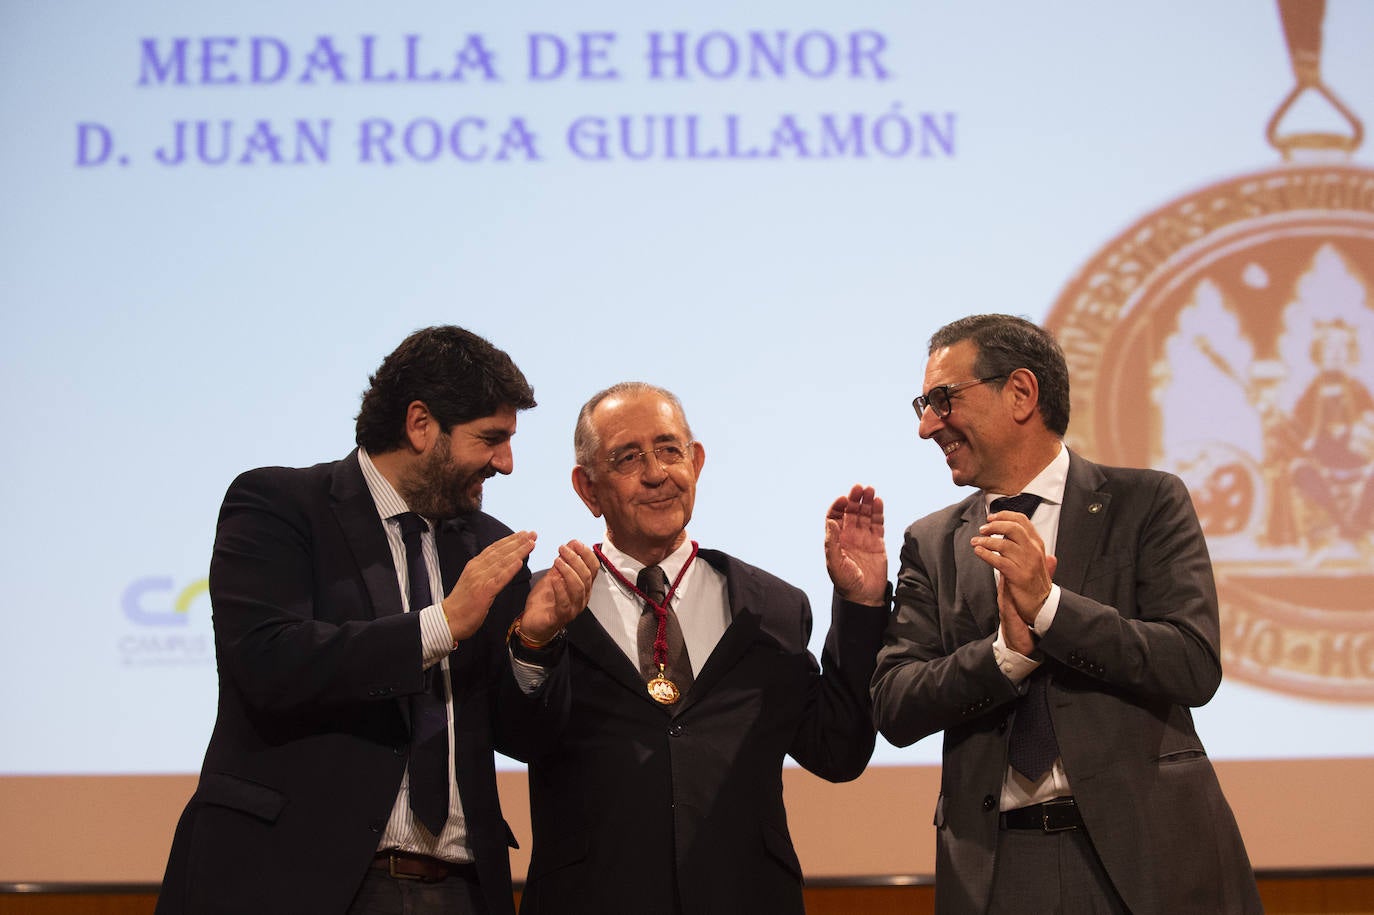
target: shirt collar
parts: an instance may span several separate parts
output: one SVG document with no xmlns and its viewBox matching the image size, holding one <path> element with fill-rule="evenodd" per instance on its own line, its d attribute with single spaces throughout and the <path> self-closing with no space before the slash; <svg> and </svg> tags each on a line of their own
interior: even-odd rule
<svg viewBox="0 0 1374 915">
<path fill-rule="evenodd" d="M 601 546 L 601 550 L 606 559 L 631 582 L 636 581 L 639 573 L 645 565 L 617 548 L 608 536 Z M 675 581 L 692 552 L 692 542 L 688 537 L 675 551 L 659 563 L 670 583 Z"/>
<path fill-rule="evenodd" d="M 1020 491 L 1039 496 L 1043 502 L 1058 505 L 1062 504 L 1066 487 L 1069 464 L 1069 454 L 1067 448 L 1060 441 L 1058 452 L 1053 460 Z M 984 491 L 985 507 L 989 507 L 994 499 L 1004 496 L 1016 495 L 1016 493 L 997 493 Z"/>
<path fill-rule="evenodd" d="M 409 506 L 376 466 L 363 448 L 359 447 L 356 452 L 361 471 L 380 517 L 385 520 L 390 519 L 404 512 L 410 511 Z"/>
</svg>

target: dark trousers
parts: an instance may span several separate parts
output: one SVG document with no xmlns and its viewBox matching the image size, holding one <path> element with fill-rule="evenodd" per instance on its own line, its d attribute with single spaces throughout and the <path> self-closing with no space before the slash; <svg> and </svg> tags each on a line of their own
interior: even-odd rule
<svg viewBox="0 0 1374 915">
<path fill-rule="evenodd" d="M 431 882 L 391 877 L 385 870 L 370 869 L 347 911 L 347 915 L 485 915 L 489 912 L 474 874 L 469 876 L 467 872 Z"/>
<path fill-rule="evenodd" d="M 1060 832 L 1020 829 L 1002 829 L 999 834 L 988 915 L 1014 915 L 1062 913 L 1068 915 L 1129 915 L 1129 911 L 1114 888 L 1085 831 L 1079 828 Z"/>
</svg>

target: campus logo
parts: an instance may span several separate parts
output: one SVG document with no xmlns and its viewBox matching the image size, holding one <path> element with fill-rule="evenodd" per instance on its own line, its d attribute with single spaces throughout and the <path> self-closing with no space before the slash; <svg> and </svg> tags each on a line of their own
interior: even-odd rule
<svg viewBox="0 0 1374 915">
<path fill-rule="evenodd" d="M 148 576 L 133 580 L 121 594 L 120 603 L 124 617 L 134 625 L 118 638 L 117 647 L 122 663 L 127 666 L 180 666 L 205 664 L 213 657 L 213 641 L 209 631 L 209 613 L 203 612 L 208 605 L 208 581 L 203 578 L 183 584 L 168 576 Z"/>
<path fill-rule="evenodd" d="M 172 577 L 152 576 L 135 580 L 126 588 L 121 601 L 125 616 L 135 623 L 146 626 L 185 626 L 189 618 L 188 614 L 192 604 L 199 596 L 208 593 L 208 579 L 199 579 L 179 589 Z"/>
</svg>

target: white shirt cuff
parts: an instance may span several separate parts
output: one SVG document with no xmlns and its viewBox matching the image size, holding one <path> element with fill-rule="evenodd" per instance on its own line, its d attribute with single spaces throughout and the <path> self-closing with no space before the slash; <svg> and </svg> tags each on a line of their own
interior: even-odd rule
<svg viewBox="0 0 1374 915">
<path fill-rule="evenodd" d="M 511 658 L 513 675 L 522 692 L 527 695 L 532 694 L 547 680 L 548 671 L 545 667 L 515 658 L 508 647 L 507 651 Z"/>
<path fill-rule="evenodd" d="M 453 649 L 454 645 L 447 619 L 440 605 L 434 604 L 419 611 L 422 645 L 422 667 L 427 669 L 445 658 Z"/>
<path fill-rule="evenodd" d="M 1038 668 L 1042 662 L 1030 658 L 1014 650 L 1007 645 L 1002 629 L 1000 625 L 993 644 L 994 658 L 997 666 L 1012 683 L 1018 684 Z M 1038 636 L 1043 635 L 1050 627 L 1058 608 L 1061 592 L 1058 585 L 1052 584 L 1050 593 L 1038 612 L 1036 618 L 1036 625 L 1030 628 Z"/>
</svg>

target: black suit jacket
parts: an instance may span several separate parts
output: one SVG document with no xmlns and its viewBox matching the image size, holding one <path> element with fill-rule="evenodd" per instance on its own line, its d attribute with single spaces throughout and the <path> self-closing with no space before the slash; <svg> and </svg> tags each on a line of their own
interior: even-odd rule
<svg viewBox="0 0 1374 915">
<path fill-rule="evenodd" d="M 716 551 L 700 550 L 698 557 L 726 575 L 732 621 L 685 697 L 675 708 L 653 702 L 636 667 L 588 610 L 568 628 L 572 713 L 560 744 L 529 762 L 534 845 L 521 915 L 652 913 L 783 915 L 802 912 L 802 873 L 790 839 L 782 795 L 782 768 L 785 755 L 832 782 L 853 779 L 864 770 L 876 740 L 867 692 L 886 617 L 885 608 L 837 605 L 823 654 L 824 674 L 807 647 L 812 621 L 805 594 L 768 573 Z"/>
<path fill-rule="evenodd" d="M 1206 704 L 1221 682 L 1217 599 L 1206 544 L 1188 493 L 1179 478 L 1158 471 L 1102 467 L 1071 453 L 1056 547 L 1061 600 L 1053 623 L 1038 644 L 1050 673 L 1050 707 L 1064 767 L 1095 850 L 1122 899 L 1136 915 L 1259 912 L 1261 903 L 1241 836 L 1193 723 L 1190 707 Z M 882 734 L 900 747 L 943 729 L 944 759 L 934 822 L 937 828 L 936 907 L 939 913 L 983 912 L 987 905 L 997 843 L 999 798 L 1005 773 L 1010 717 L 1018 692 L 993 661 L 999 619 L 992 568 L 975 556 L 969 542 L 987 518 L 982 492 L 913 523 L 906 533 L 893 616 L 874 682 L 874 713 Z"/>
<path fill-rule="evenodd" d="M 424 689 L 418 614 L 405 613 L 384 529 L 354 453 L 342 461 L 302 469 L 262 468 L 242 474 L 230 487 L 221 508 L 209 578 L 220 686 L 218 712 L 197 789 L 178 823 L 158 904 L 161 915 L 342 913 L 365 875 L 395 801 L 408 756 L 408 696 Z M 508 851 L 513 839 L 499 809 L 492 747 L 522 758 L 530 753 L 529 736 L 553 732 L 566 709 L 566 670 L 555 668 L 541 689 L 527 698 L 514 682 L 504 644 L 506 626 L 523 607 L 530 574 L 525 568 L 497 598 L 482 628 L 449 656 L 454 706 L 457 783 L 484 893 L 493 913 L 513 913 Z M 510 530 L 479 511 L 435 530 L 444 586 L 451 588 L 468 559 Z"/>
</svg>

